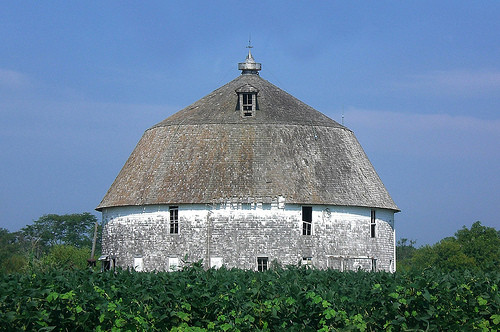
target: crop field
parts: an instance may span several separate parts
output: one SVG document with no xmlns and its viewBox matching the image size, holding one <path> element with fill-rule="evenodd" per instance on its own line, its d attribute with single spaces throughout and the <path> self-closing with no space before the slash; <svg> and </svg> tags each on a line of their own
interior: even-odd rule
<svg viewBox="0 0 500 332">
<path fill-rule="evenodd" d="M 137 331 L 323 331 L 497 331 L 500 327 L 500 299 L 499 294 L 500 274 L 496 272 L 461 272 L 443 273 L 437 270 L 398 273 L 340 272 L 332 270 L 319 270 L 294 267 L 275 268 L 265 272 L 219 269 L 205 271 L 196 263 L 182 271 L 151 273 L 122 270 L 102 273 L 83 270 L 51 270 L 47 272 L 16 274 L 0 274 L 0 330 L 57 331 Z"/>
</svg>

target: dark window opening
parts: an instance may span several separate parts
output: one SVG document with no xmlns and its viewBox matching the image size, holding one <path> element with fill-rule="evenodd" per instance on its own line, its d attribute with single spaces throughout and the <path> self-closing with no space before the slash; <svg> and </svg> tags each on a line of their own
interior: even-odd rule
<svg viewBox="0 0 500 332">
<path fill-rule="evenodd" d="M 376 228 L 376 215 L 375 210 L 371 210 L 371 217 L 370 230 L 370 234 L 372 238 L 375 238 L 376 234 L 375 232 Z"/>
<path fill-rule="evenodd" d="M 257 96 L 259 91 L 254 87 L 249 84 L 246 84 L 235 90 L 238 96 L 238 101 L 235 109 L 241 111 L 240 116 L 244 118 L 249 117 L 255 117 L 255 112 L 259 109 Z"/>
<path fill-rule="evenodd" d="M 312 264 L 312 257 L 303 257 L 302 260 L 301 264 L 307 266 L 311 266 Z"/>
<path fill-rule="evenodd" d="M 102 255 L 99 259 L 101 262 L 101 272 L 108 271 L 112 269 L 115 270 L 116 264 L 116 258 L 111 258 L 108 256 Z"/>
<path fill-rule="evenodd" d="M 110 260 L 103 260 L 102 263 L 102 270 L 105 271 L 106 271 L 110 270 L 111 266 L 111 264 Z"/>
<path fill-rule="evenodd" d="M 253 99 L 253 94 L 244 93 L 243 96 L 243 110 L 250 110 L 250 112 L 253 108 L 252 109 Z"/>
<path fill-rule="evenodd" d="M 302 207 L 302 211 L 303 231 L 303 235 L 311 235 L 312 233 L 312 207 Z"/>
<path fill-rule="evenodd" d="M 262 272 L 267 270 L 268 268 L 268 257 L 258 257 L 257 260 L 257 268 L 259 272 Z"/>
<path fill-rule="evenodd" d="M 170 234 L 178 234 L 179 232 L 179 226 L 178 207 L 176 206 L 171 206 L 173 207 L 169 207 L 170 217 Z"/>
<path fill-rule="evenodd" d="M 378 271 L 377 270 L 377 261 L 376 259 L 372 259 L 372 267 L 371 271 L 374 272 Z"/>
</svg>

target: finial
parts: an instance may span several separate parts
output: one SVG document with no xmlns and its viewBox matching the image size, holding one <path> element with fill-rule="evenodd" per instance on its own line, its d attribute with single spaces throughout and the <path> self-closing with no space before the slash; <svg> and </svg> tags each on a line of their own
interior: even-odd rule
<svg viewBox="0 0 500 332">
<path fill-rule="evenodd" d="M 248 45 L 249 46 L 245 47 L 250 49 L 254 47 L 252 46 L 251 45 L 251 35 L 249 35 L 249 38 Z"/>
<path fill-rule="evenodd" d="M 242 74 L 257 74 L 258 76 L 258 71 L 262 70 L 261 69 L 261 65 L 260 63 L 256 63 L 251 53 L 251 48 L 254 48 L 251 44 L 251 37 L 249 37 L 249 42 L 247 47 L 249 51 L 247 56 L 245 62 L 241 63 L 238 63 L 238 70 L 242 70 Z"/>
</svg>

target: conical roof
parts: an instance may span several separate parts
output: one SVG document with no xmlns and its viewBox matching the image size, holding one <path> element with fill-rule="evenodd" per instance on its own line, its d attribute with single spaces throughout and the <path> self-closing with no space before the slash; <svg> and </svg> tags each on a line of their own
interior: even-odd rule
<svg viewBox="0 0 500 332">
<path fill-rule="evenodd" d="M 399 211 L 351 130 L 343 126 L 260 77 L 256 72 L 246 73 L 150 128 L 146 131 L 105 196 L 97 208 L 101 210 L 105 207 L 165 204 L 211 203 L 235 198 L 245 201 L 273 199 L 279 196 L 285 197 L 286 203 L 373 207 Z M 238 95 L 242 90 L 256 95 L 256 108 L 252 116 L 242 116 Z"/>
</svg>

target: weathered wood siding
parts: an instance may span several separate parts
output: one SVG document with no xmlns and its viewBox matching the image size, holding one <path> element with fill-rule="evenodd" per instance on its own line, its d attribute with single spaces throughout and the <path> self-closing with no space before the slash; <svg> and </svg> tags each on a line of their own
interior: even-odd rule
<svg viewBox="0 0 500 332">
<path fill-rule="evenodd" d="M 284 203 L 283 199 L 275 199 L 268 203 L 246 203 L 236 200 L 210 205 L 192 204 L 179 206 L 179 234 L 169 234 L 170 224 L 168 206 L 164 205 L 107 208 L 103 210 L 103 253 L 116 258 L 116 265 L 124 267 L 133 267 L 135 257 L 143 257 L 144 270 L 168 270 L 168 258 L 179 258 L 181 265 L 185 257 L 190 263 L 202 259 L 206 262 L 211 258 L 221 258 L 224 265 L 246 269 L 257 269 L 257 257 L 268 257 L 270 263 L 275 260 L 284 265 L 292 264 L 297 265 L 305 257 L 312 257 L 311 263 L 317 268 L 372 269 L 373 260 L 376 260 L 376 270 L 393 271 L 395 266 L 394 255 L 394 211 L 385 209 L 376 209 L 376 236 L 372 239 L 370 229 L 370 208 L 313 205 L 312 235 L 302 235 L 302 205 Z"/>
</svg>

